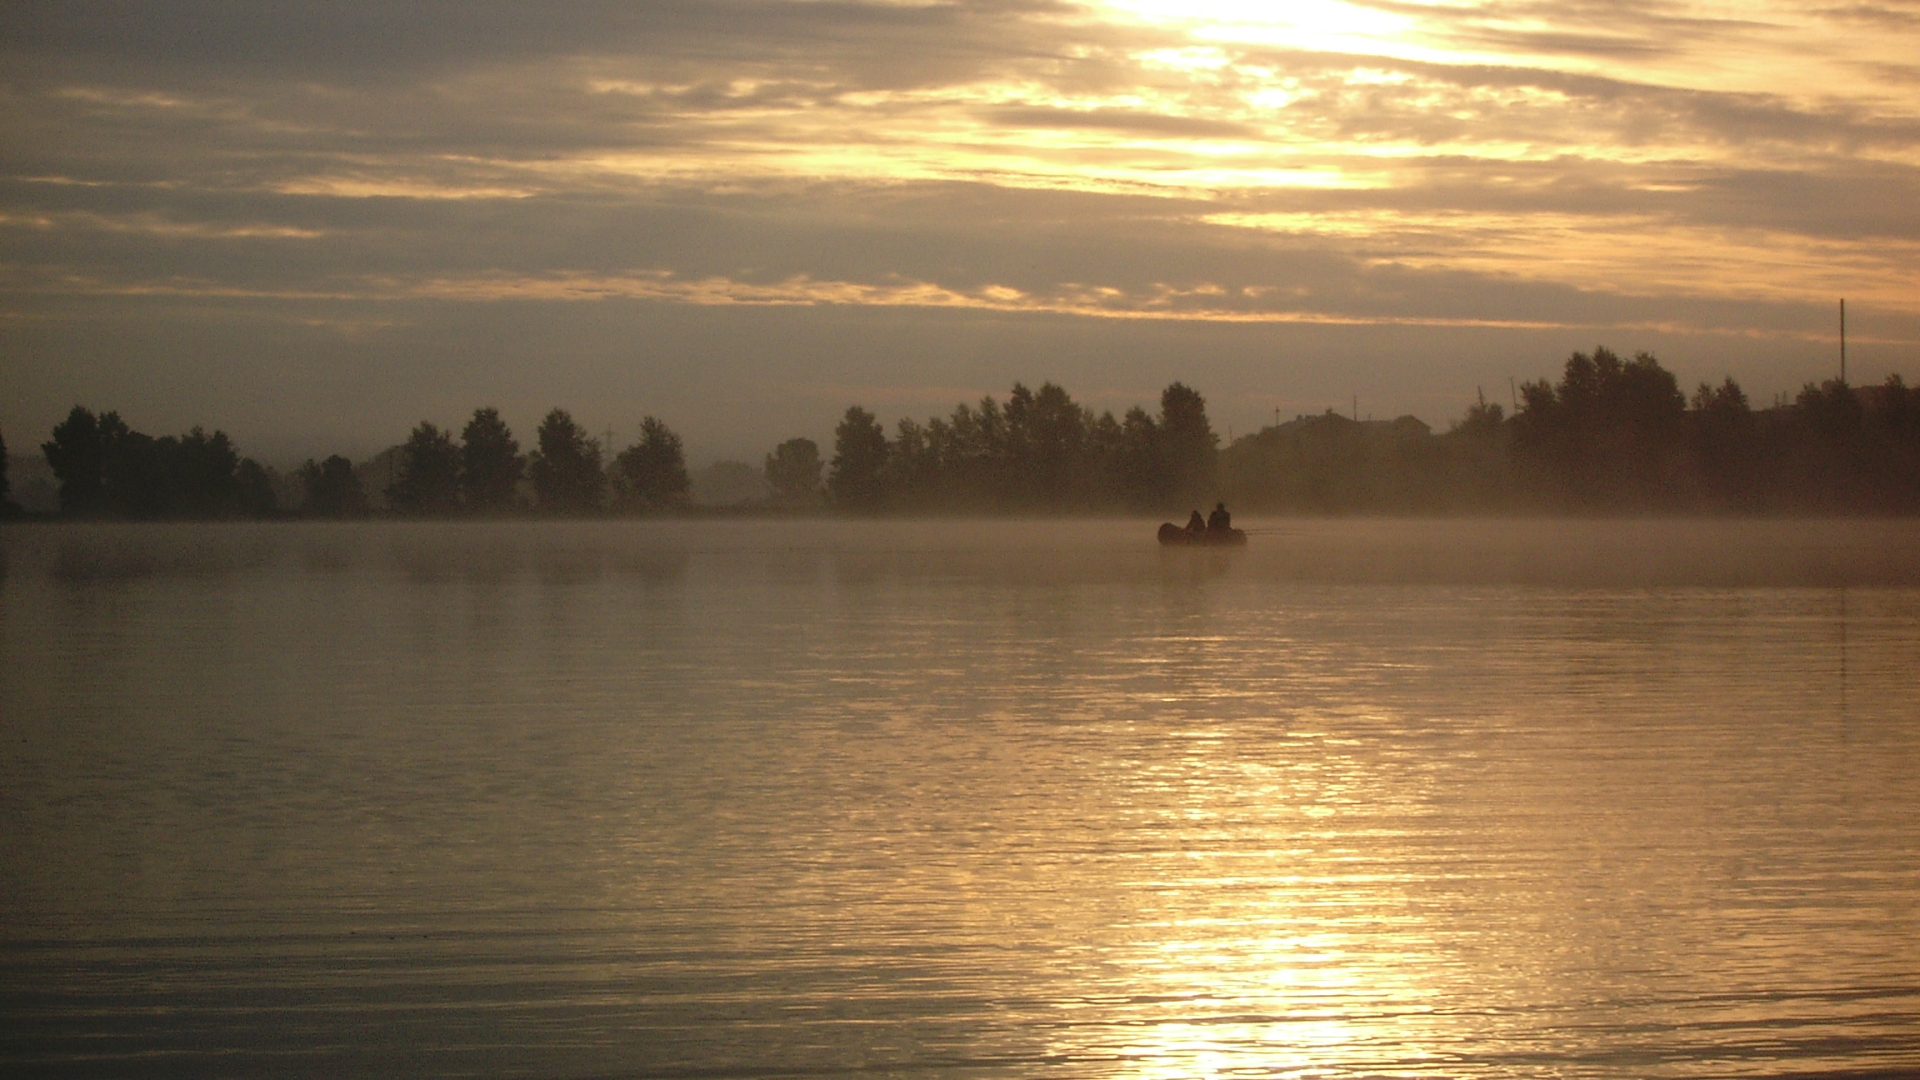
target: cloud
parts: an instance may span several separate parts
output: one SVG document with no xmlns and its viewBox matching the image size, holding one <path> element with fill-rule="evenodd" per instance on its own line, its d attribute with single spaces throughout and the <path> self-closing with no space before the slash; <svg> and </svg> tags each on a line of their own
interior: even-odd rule
<svg viewBox="0 0 1920 1080">
<path fill-rule="evenodd" d="M 1920 101 L 1911 72 L 1920 37 L 1912 3 L 1806 10 L 1767 2 L 1728 19 L 1691 2 L 1323 5 L 1330 18 L 1384 13 L 1399 30 L 1253 25 L 1123 17 L 1104 7 L 1063 3 L 704 2 L 630 3 L 227 4 L 20 3 L 0 15 L 0 313 L 16 346 L 132 354 L 155 326 L 276 325 L 339 339 L 399 370 L 418 327 L 446 325 L 449 310 L 516 312 L 543 328 L 678 310 L 725 341 L 727 317 L 818 328 L 845 341 L 770 335 L 811 356 L 881 349 L 843 321 L 867 313 L 934 353 L 938 334 L 1024 333 L 1071 352 L 1063 325 L 1125 353 L 1134 333 L 1281 333 L 1483 333 L 1522 343 L 1564 331 L 1802 341 L 1813 296 L 1843 293 L 1889 321 L 1865 336 L 1903 343 L 1920 308 Z M 611 331 L 550 351 L 604 358 Z M 98 319 L 115 301 L 132 305 L 109 323 L 127 338 L 108 343 Z M 738 379 L 748 359 L 712 366 Z"/>
</svg>

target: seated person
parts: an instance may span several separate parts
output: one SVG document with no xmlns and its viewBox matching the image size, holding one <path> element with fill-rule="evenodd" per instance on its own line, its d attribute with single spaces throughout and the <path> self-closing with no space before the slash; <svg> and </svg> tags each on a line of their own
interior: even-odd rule
<svg viewBox="0 0 1920 1080">
<path fill-rule="evenodd" d="M 1200 512 L 1196 509 L 1192 513 L 1186 527 L 1186 531 L 1196 534 L 1206 532 L 1207 524 L 1202 518 Z"/>
<path fill-rule="evenodd" d="M 1231 531 L 1231 515 L 1226 509 L 1223 502 L 1219 502 L 1207 521 L 1205 527 L 1208 532 L 1225 533 Z M 1196 520 L 1198 516 L 1197 510 L 1195 516 Z"/>
</svg>

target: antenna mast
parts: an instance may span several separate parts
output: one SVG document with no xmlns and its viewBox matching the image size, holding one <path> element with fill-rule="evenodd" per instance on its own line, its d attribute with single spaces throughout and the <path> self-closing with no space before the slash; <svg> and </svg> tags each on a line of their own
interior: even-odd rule
<svg viewBox="0 0 1920 1080">
<path fill-rule="evenodd" d="M 1842 384 L 1846 384 L 1846 321 L 1845 302 L 1843 297 L 1839 302 L 1840 322 L 1840 380 Z"/>
</svg>

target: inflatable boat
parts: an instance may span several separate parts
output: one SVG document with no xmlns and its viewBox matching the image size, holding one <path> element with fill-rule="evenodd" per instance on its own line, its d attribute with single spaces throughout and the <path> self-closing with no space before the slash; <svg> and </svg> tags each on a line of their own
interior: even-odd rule
<svg viewBox="0 0 1920 1080">
<path fill-rule="evenodd" d="M 1192 531 L 1171 522 L 1161 524 L 1158 533 L 1159 544 L 1169 546 L 1243 546 L 1247 544 L 1247 535 L 1243 530 L 1236 528 L 1221 530 Z"/>
</svg>

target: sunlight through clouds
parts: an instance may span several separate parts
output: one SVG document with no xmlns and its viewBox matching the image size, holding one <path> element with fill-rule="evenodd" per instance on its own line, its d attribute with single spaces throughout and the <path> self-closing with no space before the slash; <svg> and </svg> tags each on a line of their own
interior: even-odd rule
<svg viewBox="0 0 1920 1080">
<path fill-rule="evenodd" d="M 1338 0 L 1289 0 L 1283 4 L 1257 0 L 1102 0 L 1101 7 L 1116 18 L 1184 29 L 1198 40 L 1246 45 L 1276 45 L 1317 51 L 1364 53 L 1389 51 L 1415 22 L 1414 18 L 1368 5 L 1343 3 Z"/>
<path fill-rule="evenodd" d="M 1837 7 L 1792 1 L 1454 4 L 1367 0 L 1105 0 L 1096 4 L 718 1 L 572 5 L 530 22 L 515 6 L 471 3 L 457 28 L 368 3 L 297 7 L 303 38 L 265 8 L 242 20 L 129 8 L 114 35 L 58 4 L 4 39 L 5 95 L 0 97 L 0 271 L 21 289 L 0 295 L 0 315 L 45 326 L 88 317 L 49 313 L 50 298 L 103 296 L 352 297 L 338 303 L 511 303 L 816 306 L 1272 325 L 1555 327 L 1592 337 L 1591 327 L 1666 327 L 1699 340 L 1803 342 L 1831 332 L 1830 299 L 1852 298 L 1866 340 L 1920 348 L 1920 9 L 1905 0 Z M 341 324 L 394 318 L 339 312 Z"/>
</svg>

